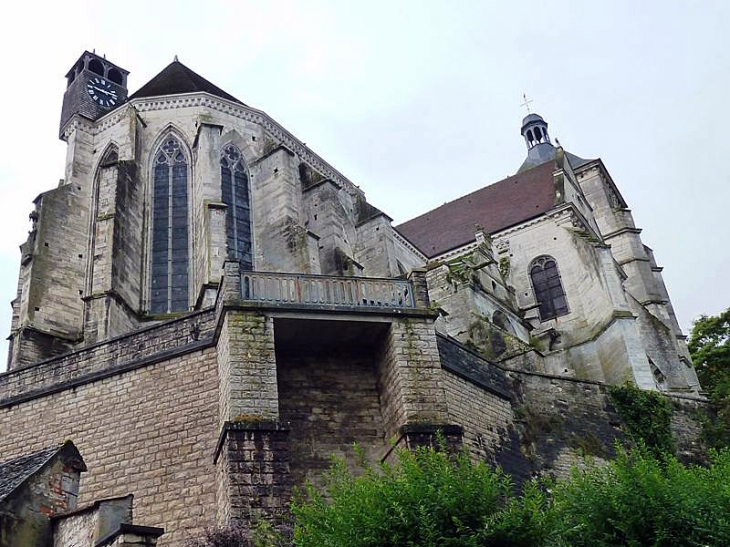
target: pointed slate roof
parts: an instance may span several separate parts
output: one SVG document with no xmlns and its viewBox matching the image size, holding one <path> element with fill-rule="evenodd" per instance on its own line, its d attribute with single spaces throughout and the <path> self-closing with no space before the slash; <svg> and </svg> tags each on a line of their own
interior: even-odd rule
<svg viewBox="0 0 730 547">
<path fill-rule="evenodd" d="M 60 446 L 49 447 L 32 453 L 14 458 L 0 463 L 0 502 L 10 495 L 28 479 L 33 475 L 39 471 L 60 452 L 66 450 L 70 450 L 73 458 L 78 460 L 78 469 L 85 472 L 86 468 L 80 455 L 71 441 L 68 441 Z"/>
<path fill-rule="evenodd" d="M 396 227 L 398 231 L 423 252 L 427 257 L 431 258 L 474 241 L 477 223 L 487 232 L 492 234 L 540 215 L 555 207 L 555 194 L 553 176 L 556 167 L 554 160 L 542 164 L 507 178 L 443 205 Z"/>
<path fill-rule="evenodd" d="M 241 104 L 245 104 L 190 69 L 179 61 L 175 60 L 128 98 L 130 99 L 187 93 L 200 92 L 205 92 Z"/>
</svg>

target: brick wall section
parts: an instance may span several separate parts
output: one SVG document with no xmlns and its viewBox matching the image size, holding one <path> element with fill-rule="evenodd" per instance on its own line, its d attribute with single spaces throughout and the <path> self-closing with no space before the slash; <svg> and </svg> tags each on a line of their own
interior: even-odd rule
<svg viewBox="0 0 730 547">
<path fill-rule="evenodd" d="M 250 312 L 231 310 L 224 317 L 217 348 L 217 358 L 221 383 L 224 387 L 220 394 L 220 422 L 242 418 L 253 418 L 261 420 L 278 420 L 278 401 L 273 318 L 254 311 Z"/>
<path fill-rule="evenodd" d="M 258 518 L 264 518 L 280 522 L 286 518 L 288 504 L 291 498 L 292 486 L 289 470 L 289 428 L 276 422 L 256 421 L 246 422 L 227 422 L 224 426 L 221 441 L 216 456 L 216 464 L 218 468 L 218 523 L 223 526 L 237 523 L 245 525 Z"/>
<path fill-rule="evenodd" d="M 134 364 L 144 359 L 183 349 L 196 343 L 195 337 L 191 332 L 191 328 L 197 325 L 199 329 L 198 341 L 211 338 L 215 327 L 215 310 L 207 310 L 176 321 L 172 321 L 147 329 L 143 329 L 107 342 L 80 349 L 66 355 L 40 363 L 12 370 L 0 375 L 0 408 L 14 398 L 29 396 L 34 393 L 56 387 L 67 382 L 79 382 L 90 375 L 101 373 L 113 367 L 121 367 Z"/>
<path fill-rule="evenodd" d="M 496 449 L 503 444 L 509 429 L 513 427 L 513 414 L 510 400 L 491 393 L 469 381 L 444 370 L 443 377 L 443 384 L 447 397 L 450 423 L 459 424 L 464 428 L 464 444 L 475 459 L 493 461 Z"/>
<path fill-rule="evenodd" d="M 383 417 L 388 438 L 398 436 L 400 427 L 406 423 L 427 422 L 438 424 L 447 424 L 448 416 L 445 396 L 441 381 L 441 369 L 432 319 L 394 319 L 384 345 L 379 372 L 379 382 Z"/>
<path fill-rule="evenodd" d="M 306 479 L 315 479 L 331 465 L 331 455 L 346 457 L 349 464 L 356 465 L 352 443 L 356 443 L 363 449 L 368 461 L 377 462 L 388 448 L 384 430 L 377 385 L 376 354 L 363 347 L 356 354 L 351 350 L 309 351 L 277 353 L 278 377 L 281 421 L 291 423 L 292 476 L 295 484 L 303 485 Z"/>
<path fill-rule="evenodd" d="M 0 454 L 7 459 L 72 437 L 90 470 L 81 479 L 79 503 L 84 504 L 100 499 L 134 493 L 134 513 L 137 524 L 164 527 L 166 532 L 159 544 L 182 546 L 189 535 L 200 533 L 206 525 L 212 525 L 215 517 L 215 471 L 212 460 L 218 434 L 218 380 L 215 348 L 209 348 L 153 365 L 0 410 Z"/>
</svg>

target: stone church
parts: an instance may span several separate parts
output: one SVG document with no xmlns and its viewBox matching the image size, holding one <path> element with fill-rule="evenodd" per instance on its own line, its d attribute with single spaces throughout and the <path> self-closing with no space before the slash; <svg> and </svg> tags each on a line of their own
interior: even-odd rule
<svg viewBox="0 0 730 547">
<path fill-rule="evenodd" d="M 334 454 L 353 460 L 352 443 L 357 442 L 371 461 L 389 460 L 395 448 L 430 444 L 439 430 L 449 442 L 524 478 L 538 473 L 564 473 L 596 438 L 610 448 L 622 434 L 619 421 L 606 396 L 605 385 L 628 383 L 667 393 L 675 403 L 673 425 L 680 452 L 692 452 L 699 429 L 691 413 L 704 402 L 653 250 L 644 245 L 627 204 L 601 159 L 584 159 L 552 144 L 545 119 L 530 113 L 521 124 L 528 155 L 515 174 L 394 227 L 388 214 L 369 204 L 363 191 L 267 114 L 247 105 L 176 60 L 131 95 L 127 90 L 128 71 L 95 54 L 84 52 L 68 72 L 58 136 L 68 144 L 64 179 L 35 199 L 28 239 L 21 246 L 20 273 L 13 311 L 7 372 L 0 375 L 0 488 L 5 465 L 41 454 L 50 458 L 71 440 L 80 475 L 74 497 L 80 507 L 125 507 L 115 525 L 148 529 L 160 545 L 182 545 L 207 527 L 264 517 L 283 522 L 293 487 L 318 478 Z M 76 545 L 100 544 L 100 532 L 87 527 Z M 47 517 L 52 537 L 67 508 Z M 550 432 L 540 425 L 545 416 L 555 416 Z M 0 502 L 0 530 L 10 514 Z M 13 546 L 12 531 L 0 540 Z"/>
</svg>

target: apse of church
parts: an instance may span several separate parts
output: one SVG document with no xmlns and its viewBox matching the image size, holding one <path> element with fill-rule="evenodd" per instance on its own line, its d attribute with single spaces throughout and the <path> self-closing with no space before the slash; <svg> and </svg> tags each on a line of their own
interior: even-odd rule
<svg viewBox="0 0 730 547">
<path fill-rule="evenodd" d="M 605 393 L 605 385 L 629 382 L 674 397 L 679 447 L 691 454 L 700 428 L 689 416 L 704 403 L 654 252 L 644 243 L 616 183 L 600 159 L 584 159 L 552 143 L 546 120 L 531 112 L 520 127 L 528 155 L 514 175 L 456 199 L 400 225 L 368 202 L 362 190 L 267 114 L 249 106 L 176 60 L 132 94 L 127 92 L 128 71 L 94 53 L 84 52 L 68 73 L 59 135 L 67 144 L 65 175 L 60 184 L 35 198 L 28 240 L 22 245 L 17 295 L 14 299 L 7 373 L 0 374 L 0 460 L 44 450 L 72 437 L 89 470 L 81 479 L 80 504 L 134 494 L 135 520 L 165 532 L 160 544 L 181 546 L 208 526 L 247 522 L 252 513 L 277 521 L 285 512 L 293 486 L 318 477 L 334 452 L 354 463 L 353 442 L 358 442 L 369 462 L 389 460 L 394 448 L 432 444 L 439 431 L 451 445 L 464 445 L 473 457 L 498 464 L 518 478 L 545 472 L 565 473 L 581 456 L 568 440 L 584 434 L 605 441 L 607 451 L 622 434 Z M 523 427 L 525 407 L 564 425 L 562 434 L 531 440 Z M 533 445 L 537 458 L 522 453 Z"/>
</svg>

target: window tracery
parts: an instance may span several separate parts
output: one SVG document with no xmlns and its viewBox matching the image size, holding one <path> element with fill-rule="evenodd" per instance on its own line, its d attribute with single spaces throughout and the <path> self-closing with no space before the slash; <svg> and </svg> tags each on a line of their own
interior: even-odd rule
<svg viewBox="0 0 730 547">
<path fill-rule="evenodd" d="M 180 143 L 174 136 L 170 136 L 163 142 L 155 156 L 153 170 L 151 279 L 150 312 L 155 313 L 164 313 L 188 310 L 188 277 L 189 273 L 188 222 L 188 161 Z"/>
<path fill-rule="evenodd" d="M 243 269 L 253 269 L 252 254 L 251 215 L 249 192 L 249 182 L 244 161 L 240 152 L 233 144 L 224 146 L 220 161 L 221 167 L 222 201 L 227 205 L 226 220 L 227 256 L 231 258 L 240 260 Z"/>
</svg>

